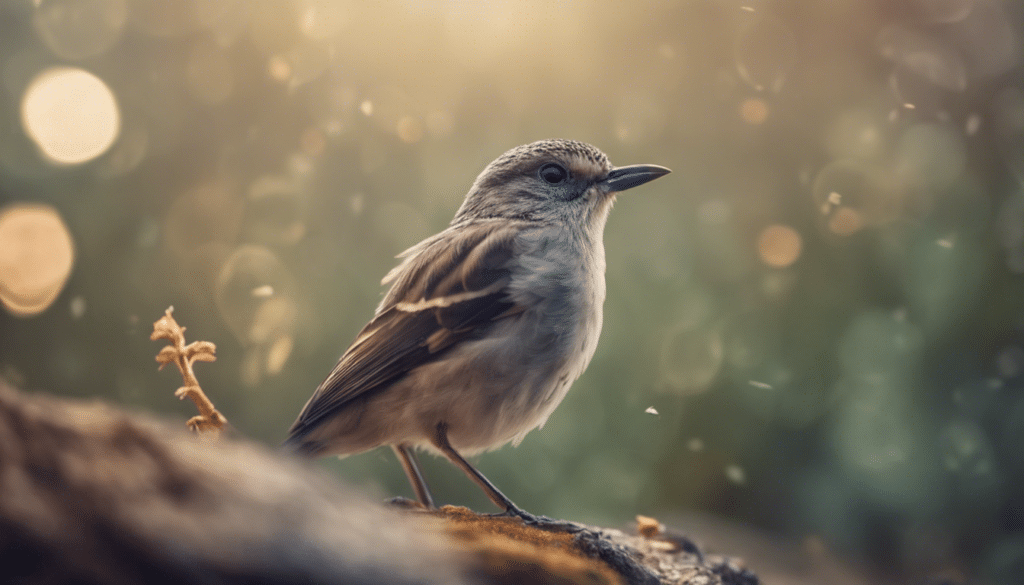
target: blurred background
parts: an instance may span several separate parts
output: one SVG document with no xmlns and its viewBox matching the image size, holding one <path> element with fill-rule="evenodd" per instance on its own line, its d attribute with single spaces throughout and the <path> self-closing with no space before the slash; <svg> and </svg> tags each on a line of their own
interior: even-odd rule
<svg viewBox="0 0 1024 585">
<path fill-rule="evenodd" d="M 653 163 L 673 168 L 673 175 L 621 196 L 607 226 L 608 286 L 604 332 L 593 363 L 543 430 L 531 433 L 520 446 L 477 458 L 481 470 L 521 506 L 538 514 L 622 526 L 638 513 L 666 517 L 686 510 L 728 519 L 846 558 L 887 579 L 1017 582 L 1024 565 L 1024 5 L 996 0 L 689 0 L 610 3 L 576 1 L 0 0 L 0 376 L 21 388 L 110 401 L 185 419 L 194 408 L 173 398 L 179 374 L 156 370 L 150 324 L 171 304 L 188 337 L 217 343 L 218 361 L 196 367 L 202 386 L 240 433 L 275 446 L 313 390 L 370 316 L 382 293 L 379 282 L 403 249 L 446 226 L 477 172 L 510 147 L 551 136 L 590 141 L 618 164 Z M 380 497 L 412 494 L 390 450 L 322 464 Z M 426 474 L 439 500 L 492 510 L 479 489 L 444 461 L 426 458 Z"/>
</svg>

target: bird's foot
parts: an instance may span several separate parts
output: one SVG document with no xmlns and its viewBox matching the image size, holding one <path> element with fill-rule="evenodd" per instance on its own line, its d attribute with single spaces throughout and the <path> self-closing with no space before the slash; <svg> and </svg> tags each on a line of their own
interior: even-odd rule
<svg viewBox="0 0 1024 585">
<path fill-rule="evenodd" d="M 543 530 L 576 533 L 585 529 L 585 527 L 572 522 L 557 520 L 541 515 L 534 515 L 513 505 L 500 513 L 489 514 L 488 517 L 500 518 L 504 517 L 511 518 L 518 518 L 522 520 L 524 524 Z"/>
<path fill-rule="evenodd" d="M 529 513 L 509 502 L 508 505 L 504 511 L 499 513 L 485 514 L 489 517 L 496 518 L 518 518 L 523 520 L 527 524 L 535 524 L 542 518 Z"/>
<path fill-rule="evenodd" d="M 431 509 L 418 501 L 400 496 L 397 496 L 384 501 L 389 506 L 403 510 L 409 510 L 426 511 Z"/>
<path fill-rule="evenodd" d="M 493 518 L 520 518 L 527 522 L 531 519 L 535 518 L 533 515 L 513 506 L 502 512 L 485 514 L 485 516 Z"/>
</svg>

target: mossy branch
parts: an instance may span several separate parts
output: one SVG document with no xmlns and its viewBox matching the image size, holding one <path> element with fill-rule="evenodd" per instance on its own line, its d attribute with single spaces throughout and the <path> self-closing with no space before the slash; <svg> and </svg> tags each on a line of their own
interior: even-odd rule
<svg viewBox="0 0 1024 585">
<path fill-rule="evenodd" d="M 173 307 L 169 307 L 161 318 L 155 322 L 151 340 L 165 339 L 172 344 L 162 348 L 156 357 L 160 369 L 171 363 L 175 364 L 181 373 L 184 383 L 175 393 L 181 400 L 188 398 L 192 400 L 200 414 L 187 420 L 188 427 L 197 432 L 213 431 L 218 432 L 226 426 L 227 420 L 215 407 L 200 387 L 193 370 L 193 362 L 198 361 L 213 362 L 216 358 L 215 354 L 216 348 L 212 342 L 204 341 L 196 341 L 186 345 L 184 334 L 186 328 L 179 325 L 172 316 Z"/>
</svg>

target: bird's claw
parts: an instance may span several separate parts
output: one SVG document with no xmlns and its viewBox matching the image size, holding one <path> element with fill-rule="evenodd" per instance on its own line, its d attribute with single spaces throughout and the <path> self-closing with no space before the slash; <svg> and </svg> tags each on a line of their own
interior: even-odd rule
<svg viewBox="0 0 1024 585">
<path fill-rule="evenodd" d="M 487 515 L 490 517 L 497 518 L 518 518 L 522 520 L 525 525 L 531 526 L 542 530 L 575 533 L 582 531 L 586 528 L 571 522 L 556 520 L 546 516 L 532 514 L 515 506 L 513 506 L 502 512 Z"/>
<path fill-rule="evenodd" d="M 521 518 L 525 523 L 530 524 L 537 522 L 539 518 L 515 506 L 508 507 L 502 512 L 486 514 L 486 516 L 494 518 Z"/>
</svg>

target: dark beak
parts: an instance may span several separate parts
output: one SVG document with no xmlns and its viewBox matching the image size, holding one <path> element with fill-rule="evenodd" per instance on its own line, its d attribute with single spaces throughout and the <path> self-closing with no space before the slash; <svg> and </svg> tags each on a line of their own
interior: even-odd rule
<svg viewBox="0 0 1024 585">
<path fill-rule="evenodd" d="M 609 172 L 608 176 L 600 183 L 607 193 L 624 191 L 641 185 L 658 178 L 671 172 L 670 169 L 656 165 L 633 165 L 615 168 Z"/>
</svg>

